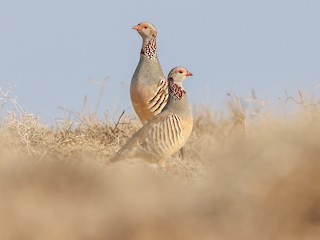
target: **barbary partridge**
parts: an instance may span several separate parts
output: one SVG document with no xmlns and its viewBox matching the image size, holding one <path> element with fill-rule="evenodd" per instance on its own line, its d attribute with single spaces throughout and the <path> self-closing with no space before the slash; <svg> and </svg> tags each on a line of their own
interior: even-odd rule
<svg viewBox="0 0 320 240">
<path fill-rule="evenodd" d="M 189 104 L 186 92 L 181 83 L 189 76 L 193 74 L 183 67 L 176 67 L 171 70 L 168 76 L 169 92 L 169 97 L 168 102 L 162 112 L 149 121 L 129 139 L 125 145 L 120 149 L 110 161 L 113 162 L 125 159 L 140 158 L 152 162 L 159 162 L 160 164 L 181 148 L 182 148 L 188 139 L 191 133 L 193 125 L 193 119 L 190 105 Z"/>
<path fill-rule="evenodd" d="M 155 27 L 150 23 L 146 22 L 142 22 L 132 28 L 139 33 L 143 40 L 140 55 L 140 59 L 131 81 L 130 92 L 131 99 L 134 109 L 143 125 L 162 111 L 166 104 L 168 99 L 168 85 L 161 66 L 158 59 L 156 42 L 157 32 Z"/>
</svg>

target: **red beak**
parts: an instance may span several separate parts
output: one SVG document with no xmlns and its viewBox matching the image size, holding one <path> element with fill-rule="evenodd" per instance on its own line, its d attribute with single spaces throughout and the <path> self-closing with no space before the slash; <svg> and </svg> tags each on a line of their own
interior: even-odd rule
<svg viewBox="0 0 320 240">
<path fill-rule="evenodd" d="M 189 76 L 193 76 L 193 74 L 191 72 L 187 71 L 186 76 L 188 77 Z"/>
<path fill-rule="evenodd" d="M 140 30 L 140 26 L 138 25 L 135 26 L 131 29 L 138 30 L 136 31 Z"/>
</svg>

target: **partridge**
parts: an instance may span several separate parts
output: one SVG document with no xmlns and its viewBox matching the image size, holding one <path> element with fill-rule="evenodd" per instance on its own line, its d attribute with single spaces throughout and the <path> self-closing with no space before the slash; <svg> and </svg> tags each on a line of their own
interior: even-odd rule
<svg viewBox="0 0 320 240">
<path fill-rule="evenodd" d="M 142 38 L 142 46 L 140 54 L 140 59 L 131 81 L 130 94 L 133 107 L 143 125 L 147 123 L 151 119 L 162 111 L 166 104 L 168 99 L 168 84 L 158 59 L 156 42 L 157 32 L 155 27 L 150 23 L 146 22 L 142 22 L 132 28 L 139 33 Z"/>
<path fill-rule="evenodd" d="M 170 71 L 168 76 L 169 94 L 168 102 L 162 112 L 149 121 L 129 139 L 125 145 L 119 150 L 111 160 L 111 162 L 125 159 L 140 158 L 152 162 L 159 162 L 164 161 L 181 148 L 182 148 L 188 139 L 191 133 L 193 125 L 193 119 L 190 105 L 189 104 L 186 92 L 181 83 L 189 76 L 193 74 L 183 67 L 176 67 Z"/>
</svg>

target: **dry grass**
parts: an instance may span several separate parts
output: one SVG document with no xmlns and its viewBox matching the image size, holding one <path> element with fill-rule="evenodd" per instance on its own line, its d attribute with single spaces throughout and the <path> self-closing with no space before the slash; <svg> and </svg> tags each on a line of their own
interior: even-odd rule
<svg viewBox="0 0 320 240">
<path fill-rule="evenodd" d="M 133 122 L 124 115 L 117 124 L 88 115 L 72 121 L 64 119 L 55 127 L 48 127 L 32 114 L 26 114 L 19 106 L 10 112 L 2 104 L 0 130 L 0 239 L 48 239 L 192 239 L 318 239 L 320 234 L 320 114 L 317 104 L 308 106 L 304 105 L 300 112 L 289 118 L 276 117 L 268 113 L 260 113 L 258 118 L 245 110 L 237 96 L 233 95 L 230 99 L 230 112 L 225 116 L 216 117 L 210 110 L 203 109 L 197 114 L 193 133 L 186 147 L 186 160 L 175 156 L 169 162 L 167 169 L 162 169 L 144 162 L 132 161 L 109 164 L 107 159 L 139 128 L 139 124 Z"/>
</svg>

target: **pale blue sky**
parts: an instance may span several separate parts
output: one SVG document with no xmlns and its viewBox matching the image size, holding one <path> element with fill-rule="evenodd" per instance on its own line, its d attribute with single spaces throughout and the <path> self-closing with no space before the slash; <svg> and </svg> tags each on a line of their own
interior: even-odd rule
<svg viewBox="0 0 320 240">
<path fill-rule="evenodd" d="M 158 28 L 158 50 L 159 58 L 166 75 L 174 66 L 183 65 L 195 75 L 184 83 L 192 103 L 203 103 L 214 108 L 222 108 L 225 101 L 227 91 L 233 91 L 244 97 L 249 96 L 251 88 L 255 89 L 259 97 L 264 98 L 269 102 L 276 102 L 278 97 L 283 96 L 285 88 L 294 95 L 298 88 L 308 91 L 320 84 L 320 0 L 277 0 L 259 1 L 255 0 L 195 1 L 165 0 L 157 1 L 137 0 L 133 1 L 63 0 L 48 1 L 42 0 L 19 1 L 15 0 L 6 1 L 2 0 L 0 4 L 0 87 L 4 88 L 9 84 L 14 85 L 13 94 L 21 105 L 29 112 L 39 115 L 41 119 L 50 122 L 64 114 L 57 106 L 63 106 L 77 111 L 81 109 L 84 95 L 88 95 L 88 106 L 94 109 L 99 92 L 99 87 L 91 83 L 90 79 L 100 81 L 109 76 L 100 108 L 101 112 L 107 110 L 112 113 L 124 109 L 132 112 L 129 94 L 130 80 L 138 62 L 141 43 L 140 37 L 131 27 L 142 21 L 150 21 Z"/>
</svg>

